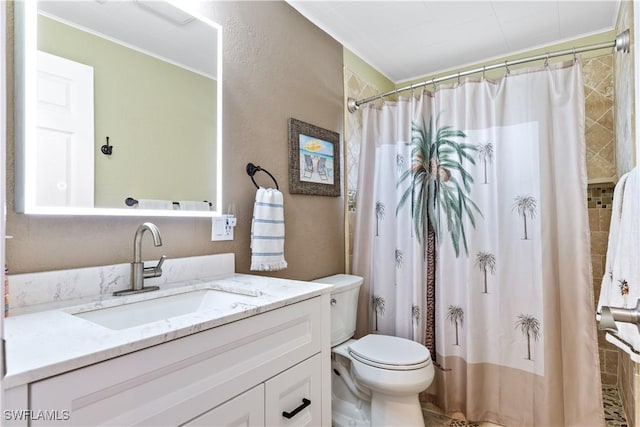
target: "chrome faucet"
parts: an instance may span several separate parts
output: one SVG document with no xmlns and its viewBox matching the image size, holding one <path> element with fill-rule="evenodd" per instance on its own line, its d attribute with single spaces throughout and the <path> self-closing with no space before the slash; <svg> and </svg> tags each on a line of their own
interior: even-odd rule
<svg viewBox="0 0 640 427">
<path fill-rule="evenodd" d="M 114 292 L 113 296 L 119 296 L 152 291 L 160 289 L 158 286 L 154 286 L 144 287 L 144 278 L 160 277 L 162 273 L 161 267 L 166 257 L 163 255 L 155 267 L 144 267 L 144 263 L 142 260 L 142 238 L 145 231 L 149 231 L 152 235 L 155 247 L 162 246 L 162 241 L 158 227 L 151 222 L 146 222 L 139 226 L 135 234 L 134 241 L 134 259 L 131 265 L 131 288 Z"/>
</svg>

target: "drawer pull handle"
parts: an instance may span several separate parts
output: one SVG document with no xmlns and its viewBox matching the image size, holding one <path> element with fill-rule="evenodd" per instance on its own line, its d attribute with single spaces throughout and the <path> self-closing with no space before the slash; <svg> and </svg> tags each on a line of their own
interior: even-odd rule
<svg viewBox="0 0 640 427">
<path fill-rule="evenodd" d="M 302 404 L 292 411 L 290 412 L 282 411 L 282 416 L 288 419 L 292 418 L 300 412 L 311 404 L 311 400 L 304 398 L 302 400 Z"/>
</svg>

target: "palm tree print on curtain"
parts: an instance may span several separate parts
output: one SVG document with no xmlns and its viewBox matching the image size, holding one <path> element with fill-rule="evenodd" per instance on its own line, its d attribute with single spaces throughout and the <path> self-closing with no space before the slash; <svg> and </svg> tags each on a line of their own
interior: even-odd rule
<svg viewBox="0 0 640 427">
<path fill-rule="evenodd" d="M 376 236 L 379 236 L 379 223 L 383 218 L 384 220 L 385 210 L 385 204 L 379 201 L 376 204 L 375 212 L 376 216 Z"/>
<path fill-rule="evenodd" d="M 395 251 L 395 262 L 396 268 L 400 269 L 402 267 L 403 259 L 403 253 L 401 250 L 397 249 Z"/>
<path fill-rule="evenodd" d="M 372 303 L 374 311 L 374 331 L 378 332 L 378 315 L 382 316 L 384 314 L 385 308 L 385 301 L 383 297 L 374 295 L 373 297 L 372 295 Z"/>
<path fill-rule="evenodd" d="M 479 251 L 476 256 L 476 266 L 483 272 L 484 278 L 484 294 L 488 293 L 487 286 L 487 272 L 489 272 L 493 275 L 496 270 L 496 259 L 495 255 L 489 252 Z"/>
<path fill-rule="evenodd" d="M 534 316 L 527 314 L 520 314 L 516 323 L 516 329 L 520 329 L 521 333 L 527 338 L 527 360 L 532 360 L 531 355 L 531 341 L 532 337 L 535 341 L 538 341 L 540 336 L 540 324 L 538 320 Z"/>
<path fill-rule="evenodd" d="M 455 345 L 459 347 L 459 327 L 463 327 L 464 313 L 462 308 L 458 305 L 450 305 L 447 312 L 447 319 L 454 325 L 455 329 Z"/>
<path fill-rule="evenodd" d="M 419 326 L 421 313 L 420 308 L 418 305 L 413 305 L 412 308 L 412 319 L 416 326 L 413 328 L 412 333 L 412 340 L 415 340 L 415 329 Z"/>
<path fill-rule="evenodd" d="M 491 142 L 487 142 L 483 144 L 482 143 L 477 146 L 477 155 L 479 160 L 483 162 L 484 170 L 484 180 L 483 184 L 488 184 L 487 167 L 487 163 L 492 163 L 494 152 L 494 146 Z"/>
<path fill-rule="evenodd" d="M 528 241 L 527 226 L 527 217 L 529 217 L 532 221 L 535 217 L 536 213 L 536 200 L 533 196 L 529 195 L 517 195 L 514 200 L 514 204 L 512 210 L 517 210 L 518 214 L 523 217 L 524 227 L 524 235 L 523 239 Z"/>
<path fill-rule="evenodd" d="M 468 253 L 467 239 L 463 221 L 466 217 L 475 229 L 475 212 L 482 215 L 478 207 L 469 196 L 474 177 L 463 167 L 463 160 L 475 165 L 472 153 L 477 150 L 477 146 L 455 141 L 467 137 L 463 131 L 453 129 L 449 126 L 439 127 L 438 120 L 431 118 L 427 130 L 423 120 L 422 126 L 412 121 L 411 160 L 411 167 L 400 176 L 398 186 L 407 179 L 411 179 L 411 184 L 402 195 L 396 209 L 396 215 L 408 200 L 411 199 L 411 212 L 415 231 L 421 244 L 427 240 L 428 229 L 426 225 L 427 219 L 431 222 L 438 242 L 442 242 L 443 224 L 445 219 L 457 257 L 460 252 L 460 240 L 467 255 Z M 441 219 L 441 211 L 444 212 L 445 218 Z"/>
<path fill-rule="evenodd" d="M 398 173 L 402 173 L 404 170 L 405 159 L 403 155 L 399 154 L 397 154 L 396 157 L 396 162 Z"/>
</svg>

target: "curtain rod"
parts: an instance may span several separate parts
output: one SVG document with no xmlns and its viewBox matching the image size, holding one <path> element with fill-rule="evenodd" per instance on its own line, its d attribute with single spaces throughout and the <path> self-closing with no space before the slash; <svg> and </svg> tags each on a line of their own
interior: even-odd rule
<svg viewBox="0 0 640 427">
<path fill-rule="evenodd" d="M 381 93 L 365 99 L 357 100 L 353 98 L 348 98 L 347 103 L 348 112 L 352 113 L 358 110 L 361 105 L 398 93 L 433 84 L 448 80 L 482 72 L 483 74 L 487 71 L 503 67 L 508 68 L 509 66 L 542 60 L 548 61 L 551 58 L 573 54 L 574 56 L 579 53 L 595 50 L 614 47 L 617 52 L 629 53 L 630 49 L 630 40 L 629 29 L 616 36 L 615 40 L 608 42 L 553 52 L 489 65 L 436 78 L 420 83 L 411 84 L 411 85 Z"/>
</svg>

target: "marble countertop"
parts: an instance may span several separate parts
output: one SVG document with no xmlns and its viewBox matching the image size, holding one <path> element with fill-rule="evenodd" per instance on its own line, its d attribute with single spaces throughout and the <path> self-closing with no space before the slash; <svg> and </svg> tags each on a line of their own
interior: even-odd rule
<svg viewBox="0 0 640 427">
<path fill-rule="evenodd" d="M 197 279 L 164 286 L 158 291 L 128 296 L 116 297 L 90 302 L 75 301 L 73 306 L 60 307 L 6 318 L 4 323 L 7 373 L 3 380 L 4 387 L 8 389 L 86 366 L 248 317 L 330 292 L 332 285 L 242 274 L 231 274 L 211 279 Z M 208 289 L 225 291 L 238 295 L 237 303 L 226 294 L 224 303 L 187 314 L 119 330 L 110 329 L 73 314 L 174 294 Z"/>
</svg>

